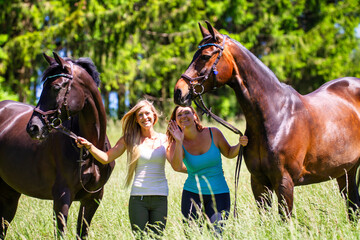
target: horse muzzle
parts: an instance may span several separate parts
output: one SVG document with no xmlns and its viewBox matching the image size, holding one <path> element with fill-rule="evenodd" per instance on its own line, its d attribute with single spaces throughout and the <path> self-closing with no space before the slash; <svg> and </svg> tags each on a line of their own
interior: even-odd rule
<svg viewBox="0 0 360 240">
<path fill-rule="evenodd" d="M 192 100 L 192 98 L 190 92 L 183 96 L 182 90 L 180 89 L 176 89 L 174 93 L 174 103 L 181 106 L 191 106 Z"/>
<path fill-rule="evenodd" d="M 33 115 L 30 119 L 27 125 L 26 130 L 32 139 L 41 140 L 45 139 L 47 138 L 49 134 L 49 130 L 46 124 L 43 123 L 42 119 L 35 115 Z"/>
</svg>

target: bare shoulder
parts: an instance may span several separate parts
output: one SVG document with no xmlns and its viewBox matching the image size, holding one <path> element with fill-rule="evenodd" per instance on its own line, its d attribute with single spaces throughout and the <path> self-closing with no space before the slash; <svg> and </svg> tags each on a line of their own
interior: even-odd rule
<svg viewBox="0 0 360 240">
<path fill-rule="evenodd" d="M 163 139 L 161 140 L 166 139 L 167 139 L 167 138 L 166 134 L 162 133 L 157 133 L 160 135 L 158 135 L 160 139 Z"/>
<path fill-rule="evenodd" d="M 224 135 L 222 133 L 218 128 L 214 127 L 209 127 L 209 128 L 215 137 L 222 136 Z"/>
<path fill-rule="evenodd" d="M 219 146 L 225 142 L 226 140 L 223 134 L 219 129 L 215 127 L 212 127 L 210 128 L 213 135 L 213 138 L 216 145 Z"/>
<path fill-rule="evenodd" d="M 159 133 L 158 137 L 163 145 L 167 145 L 168 139 L 167 140 L 167 135 L 162 133 Z"/>
</svg>

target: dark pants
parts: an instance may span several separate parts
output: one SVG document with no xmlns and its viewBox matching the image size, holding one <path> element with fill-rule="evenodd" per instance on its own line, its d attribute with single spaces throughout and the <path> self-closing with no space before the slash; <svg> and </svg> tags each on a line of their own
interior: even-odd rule
<svg viewBox="0 0 360 240">
<path fill-rule="evenodd" d="M 210 195 L 202 195 L 202 201 L 199 194 L 194 193 L 184 190 L 183 191 L 182 196 L 181 209 L 183 216 L 187 219 L 192 219 L 197 220 L 203 212 L 212 224 L 213 223 L 216 232 L 221 233 L 221 228 L 223 225 L 223 221 L 220 220 L 225 220 L 228 218 L 230 210 L 230 194 L 226 193 Z"/>
<path fill-rule="evenodd" d="M 149 230 L 153 232 L 158 235 L 161 235 L 166 226 L 167 212 L 167 196 L 130 196 L 129 203 L 129 215 L 132 231 L 145 231 Z"/>
</svg>

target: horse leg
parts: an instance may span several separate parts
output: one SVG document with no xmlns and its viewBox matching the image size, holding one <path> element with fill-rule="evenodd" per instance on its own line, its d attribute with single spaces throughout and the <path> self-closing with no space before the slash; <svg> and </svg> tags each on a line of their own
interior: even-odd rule
<svg viewBox="0 0 360 240">
<path fill-rule="evenodd" d="M 1 219 L 0 232 L 0 239 L 4 239 L 6 235 L 7 230 L 10 223 L 13 219 L 15 215 L 17 208 L 19 199 L 21 195 L 21 194 L 16 191 L 8 185 L 0 178 L 0 215 Z"/>
<path fill-rule="evenodd" d="M 271 208 L 272 206 L 272 189 L 270 186 L 270 184 L 265 185 L 257 180 L 252 174 L 251 176 L 251 183 L 252 191 L 258 207 L 260 208 L 258 209 L 264 209 L 266 210 Z"/>
<path fill-rule="evenodd" d="M 293 198 L 294 184 L 292 179 L 288 172 L 284 171 L 280 181 L 279 184 L 275 190 L 276 194 L 278 198 L 278 205 L 279 209 L 278 210 L 283 220 L 284 220 L 291 217 L 293 206 Z"/>
<path fill-rule="evenodd" d="M 53 189 L 53 197 L 54 201 L 53 208 L 57 225 L 56 228 L 57 229 L 56 234 L 57 235 L 63 236 L 63 234 L 66 228 L 69 209 L 71 205 L 71 195 L 70 190 L 66 187 L 54 186 Z"/>
<path fill-rule="evenodd" d="M 91 197 L 82 199 L 80 202 L 81 203 L 78 216 L 77 225 L 77 234 L 81 239 L 85 239 L 87 237 L 90 224 L 93 217 L 97 209 L 98 208 L 103 195 L 103 190 L 100 191 L 100 192 L 95 195 L 97 196 L 91 195 Z"/>
<path fill-rule="evenodd" d="M 340 192 L 342 196 L 346 201 L 348 210 L 348 216 L 350 221 L 354 221 L 356 220 L 359 213 L 358 209 L 360 205 L 360 199 L 358 189 L 358 187 L 356 183 L 356 177 L 357 167 L 355 166 L 346 174 L 336 179 L 339 187 Z"/>
</svg>

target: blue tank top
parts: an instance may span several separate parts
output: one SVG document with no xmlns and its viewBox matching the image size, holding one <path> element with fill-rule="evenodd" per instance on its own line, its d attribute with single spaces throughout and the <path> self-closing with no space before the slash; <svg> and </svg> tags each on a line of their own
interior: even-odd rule
<svg viewBox="0 0 360 240">
<path fill-rule="evenodd" d="M 216 146 L 213 140 L 213 136 L 210 128 L 209 127 L 211 138 L 211 146 L 209 150 L 205 153 L 200 155 L 193 155 L 187 152 L 183 145 L 184 154 L 185 156 L 183 160 L 184 163 L 187 168 L 188 176 L 185 182 L 184 186 L 184 190 L 199 194 L 213 194 L 228 193 L 229 189 L 225 179 L 222 167 L 222 162 L 220 150 Z"/>
</svg>

